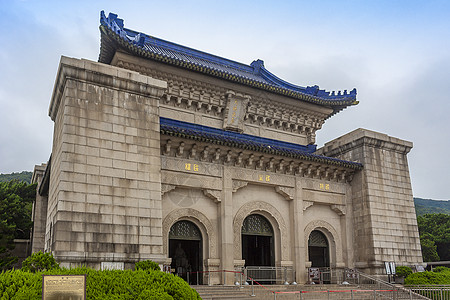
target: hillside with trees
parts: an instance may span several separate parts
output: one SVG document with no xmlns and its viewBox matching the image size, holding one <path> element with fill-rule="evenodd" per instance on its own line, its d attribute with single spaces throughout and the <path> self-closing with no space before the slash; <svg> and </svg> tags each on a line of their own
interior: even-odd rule
<svg viewBox="0 0 450 300">
<path fill-rule="evenodd" d="M 34 173 L 27 171 L 23 171 L 21 172 L 15 172 L 8 174 L 0 174 L 0 182 L 8 182 L 12 180 L 16 180 L 21 181 L 28 183 L 32 182 L 31 181 L 32 175 Z"/>
<path fill-rule="evenodd" d="M 421 216 L 427 214 L 436 214 L 441 213 L 446 214 L 450 214 L 450 201 L 440 200 L 425 199 L 419 198 L 414 198 L 414 202 L 417 216 Z"/>
</svg>

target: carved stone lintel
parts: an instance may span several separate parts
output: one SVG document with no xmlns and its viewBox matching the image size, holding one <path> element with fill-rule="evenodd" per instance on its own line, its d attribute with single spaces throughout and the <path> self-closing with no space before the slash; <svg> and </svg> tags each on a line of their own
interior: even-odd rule
<svg viewBox="0 0 450 300">
<path fill-rule="evenodd" d="M 314 202 L 310 201 L 303 201 L 303 211 L 304 211 L 314 204 Z"/>
<path fill-rule="evenodd" d="M 331 209 L 336 212 L 339 216 L 342 216 L 346 214 L 345 209 L 345 205 L 331 205 Z"/>
<path fill-rule="evenodd" d="M 294 198 L 294 188 L 278 186 L 276 186 L 275 189 L 275 191 L 281 195 L 287 200 L 293 200 Z"/>
<path fill-rule="evenodd" d="M 218 190 L 204 189 L 203 190 L 204 195 L 214 200 L 215 203 L 217 203 L 221 202 L 221 197 L 220 199 L 221 193 L 222 192 Z"/>
<path fill-rule="evenodd" d="M 174 190 L 176 187 L 175 185 L 167 184 L 162 183 L 161 186 L 161 196 L 162 196 L 167 192 Z"/>
<path fill-rule="evenodd" d="M 248 185 L 248 182 L 246 181 L 237 180 L 233 180 L 232 182 L 232 186 L 233 192 L 235 192 L 239 189 Z"/>
</svg>

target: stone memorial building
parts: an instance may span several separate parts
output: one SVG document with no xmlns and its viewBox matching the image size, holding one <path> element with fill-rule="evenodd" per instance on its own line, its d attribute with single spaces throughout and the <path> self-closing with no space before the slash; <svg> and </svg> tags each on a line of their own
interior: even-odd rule
<svg viewBox="0 0 450 300">
<path fill-rule="evenodd" d="M 99 61 L 61 57 L 48 113 L 54 124 L 52 153 L 49 162 L 36 168 L 34 178 L 39 184 L 34 210 L 33 251 L 50 251 L 63 266 L 86 265 L 97 268 L 132 268 L 135 262 L 150 259 L 162 265 L 171 265 L 174 272 L 233 270 L 246 266 L 285 267 L 296 272 L 296 282 L 307 282 L 307 267 L 355 268 L 371 274 L 384 274 L 384 261 L 393 261 L 400 265 L 420 264 L 422 260 L 407 159 L 413 143 L 365 129 L 357 129 L 316 149 L 315 136 L 326 120 L 344 109 L 357 104 L 356 91 L 328 92 L 316 86 L 303 87 L 286 82 L 268 71 L 260 59 L 246 65 L 125 28 L 123 20 L 113 13 L 106 16 L 102 11 L 100 22 L 101 41 Z M 232 277 L 212 276 L 213 283 L 232 283 Z"/>
</svg>

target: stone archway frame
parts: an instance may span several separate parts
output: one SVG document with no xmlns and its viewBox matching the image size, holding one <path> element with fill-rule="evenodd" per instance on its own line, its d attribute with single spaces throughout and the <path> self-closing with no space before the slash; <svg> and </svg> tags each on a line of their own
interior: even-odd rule
<svg viewBox="0 0 450 300">
<path fill-rule="evenodd" d="M 242 243 L 241 228 L 246 217 L 253 213 L 259 213 L 268 219 L 274 230 L 274 234 L 278 234 L 280 237 L 281 250 L 280 261 L 287 261 L 289 256 L 288 249 L 288 237 L 286 224 L 280 212 L 273 206 L 267 202 L 259 201 L 254 201 L 246 204 L 241 207 L 236 214 L 233 222 L 234 242 L 234 260 L 242 260 Z"/>
<path fill-rule="evenodd" d="M 190 208 L 182 208 L 173 211 L 168 214 L 164 219 L 162 224 L 163 234 L 163 253 L 169 256 L 168 250 L 169 232 L 171 227 L 177 222 L 183 220 L 191 221 L 198 227 L 202 234 L 202 240 L 208 242 L 203 247 L 205 255 L 203 257 L 204 259 L 217 258 L 217 235 L 210 221 L 204 214 L 197 210 Z"/>
<path fill-rule="evenodd" d="M 306 254 L 305 252 L 306 261 L 309 261 L 308 244 L 309 238 L 312 231 L 317 230 L 321 232 L 325 235 L 328 240 L 329 244 L 330 266 L 335 266 L 343 264 L 343 254 L 341 240 L 340 236 L 337 231 L 332 225 L 325 221 L 321 220 L 316 220 L 310 222 L 304 229 L 305 242 L 305 246 Z"/>
</svg>

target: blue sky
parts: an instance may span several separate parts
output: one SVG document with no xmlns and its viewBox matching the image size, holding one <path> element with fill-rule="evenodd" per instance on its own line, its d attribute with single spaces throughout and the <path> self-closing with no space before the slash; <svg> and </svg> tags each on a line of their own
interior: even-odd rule
<svg viewBox="0 0 450 300">
<path fill-rule="evenodd" d="M 450 108 L 450 1 L 227 1 L 16 1 L 0 0 L 0 127 L 0 173 L 28 170 L 48 159 L 51 151 L 53 124 L 48 115 L 48 108 L 58 65 L 61 55 L 97 61 L 99 50 L 99 15 L 101 10 L 117 13 L 125 22 L 126 27 L 174 42 L 248 64 L 258 58 L 264 60 L 266 68 L 284 80 L 303 86 L 316 84 L 327 90 L 340 90 L 357 88 L 359 105 L 347 109 L 328 120 L 317 134 L 318 145 L 358 128 L 365 128 L 414 142 L 414 147 L 408 156 L 414 196 L 437 199 L 450 199 L 448 169 L 450 161 L 447 151 L 450 147 L 450 124 L 448 116 Z"/>
</svg>

